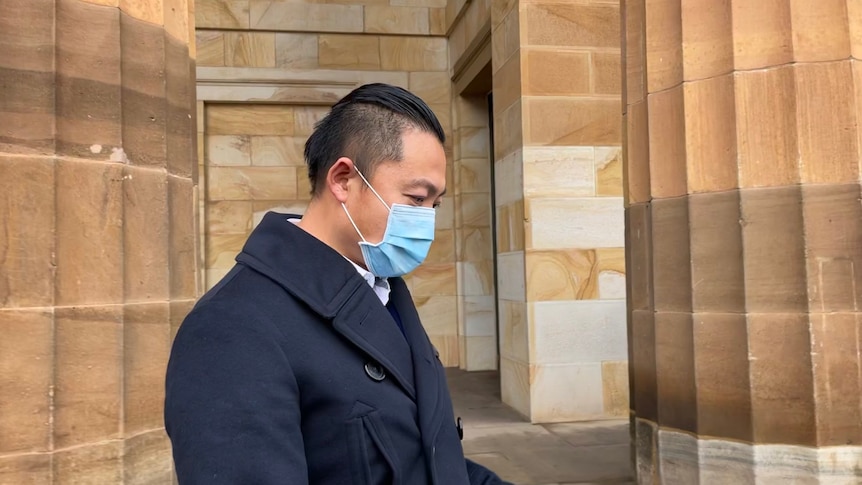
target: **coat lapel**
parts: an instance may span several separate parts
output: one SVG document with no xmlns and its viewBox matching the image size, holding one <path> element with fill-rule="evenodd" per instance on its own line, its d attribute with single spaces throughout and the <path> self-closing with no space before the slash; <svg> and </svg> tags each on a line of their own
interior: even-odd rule
<svg viewBox="0 0 862 485">
<path fill-rule="evenodd" d="M 269 277 L 323 318 L 332 322 L 333 328 L 383 367 L 415 401 L 416 395 L 413 379 L 414 375 L 410 348 L 392 317 L 371 288 L 346 259 L 334 250 L 289 221 L 294 216 L 269 212 L 251 234 L 242 251 L 237 257 L 237 261 Z"/>
</svg>

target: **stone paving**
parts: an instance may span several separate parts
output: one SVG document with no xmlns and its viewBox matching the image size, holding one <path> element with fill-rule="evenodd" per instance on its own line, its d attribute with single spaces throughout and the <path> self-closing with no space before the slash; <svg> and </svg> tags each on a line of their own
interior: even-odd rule
<svg viewBox="0 0 862 485">
<path fill-rule="evenodd" d="M 503 478 L 518 485 L 634 485 L 631 467 L 628 420 L 615 420 L 537 425 L 531 424 L 501 402 L 497 372 L 466 372 L 450 368 L 447 373 L 456 415 L 462 417 L 464 428 L 463 446 L 467 457 L 492 469 Z"/>
</svg>

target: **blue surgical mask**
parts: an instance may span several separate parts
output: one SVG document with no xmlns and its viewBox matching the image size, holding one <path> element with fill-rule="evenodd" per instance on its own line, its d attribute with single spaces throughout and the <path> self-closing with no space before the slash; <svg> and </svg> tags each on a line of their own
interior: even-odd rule
<svg viewBox="0 0 862 485">
<path fill-rule="evenodd" d="M 384 278 L 402 276 L 412 271 L 422 263 L 427 255 L 434 237 L 436 209 L 397 204 L 388 205 L 357 169 L 358 174 L 373 193 L 389 211 L 385 233 L 382 241 L 376 244 L 367 242 L 350 215 L 344 204 L 342 206 L 352 224 L 362 240 L 359 244 L 368 269 L 375 276 Z"/>
</svg>

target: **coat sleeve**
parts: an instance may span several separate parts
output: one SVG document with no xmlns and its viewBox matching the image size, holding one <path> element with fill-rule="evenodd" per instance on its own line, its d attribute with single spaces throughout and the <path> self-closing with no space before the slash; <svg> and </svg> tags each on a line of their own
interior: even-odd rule
<svg viewBox="0 0 862 485">
<path fill-rule="evenodd" d="M 166 375 L 165 426 L 171 440 L 178 482 L 182 485 L 252 483 L 262 485 L 286 483 L 304 485 L 309 483 L 302 436 L 298 386 L 286 356 L 278 343 L 283 338 L 251 315 L 214 305 L 195 309 L 181 326 L 174 342 Z"/>
<path fill-rule="evenodd" d="M 466 459 L 467 468 L 469 480 L 471 485 L 513 485 L 510 483 L 504 481 L 492 471 L 481 465 L 468 459 Z"/>
</svg>

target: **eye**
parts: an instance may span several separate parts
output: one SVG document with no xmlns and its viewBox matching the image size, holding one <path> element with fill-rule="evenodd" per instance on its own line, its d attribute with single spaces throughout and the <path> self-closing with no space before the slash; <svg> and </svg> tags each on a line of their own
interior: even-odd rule
<svg viewBox="0 0 862 485">
<path fill-rule="evenodd" d="M 432 207 L 435 209 L 439 208 L 442 202 L 443 201 L 437 201 L 435 202 Z"/>
<path fill-rule="evenodd" d="M 422 196 L 418 196 L 410 195 L 409 197 L 418 205 L 420 205 L 424 203 L 426 199 L 426 198 Z"/>
</svg>

